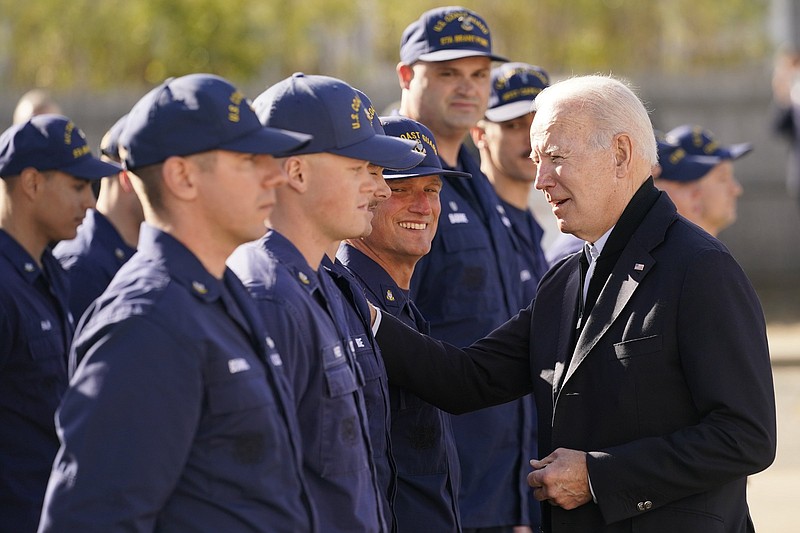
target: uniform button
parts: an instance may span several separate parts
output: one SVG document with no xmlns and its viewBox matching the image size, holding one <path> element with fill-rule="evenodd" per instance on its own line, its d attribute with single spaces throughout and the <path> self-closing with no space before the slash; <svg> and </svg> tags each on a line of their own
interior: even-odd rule
<svg viewBox="0 0 800 533">
<path fill-rule="evenodd" d="M 647 500 L 649 501 L 639 502 L 637 505 L 637 509 L 641 512 L 647 511 L 651 509 L 653 505 L 651 501 Z"/>
</svg>

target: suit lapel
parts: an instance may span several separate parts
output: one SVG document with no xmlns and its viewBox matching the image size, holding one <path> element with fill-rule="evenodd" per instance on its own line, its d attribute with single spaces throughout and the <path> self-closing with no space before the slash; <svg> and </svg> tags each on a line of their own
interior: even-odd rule
<svg viewBox="0 0 800 533">
<path fill-rule="evenodd" d="M 565 381 L 571 377 L 597 343 L 617 319 L 633 295 L 640 283 L 653 267 L 655 261 L 648 252 L 636 246 L 629 246 L 621 254 L 616 265 L 599 296 L 576 343 L 575 350 L 566 375 Z"/>
<path fill-rule="evenodd" d="M 569 272 L 564 290 L 562 294 L 561 313 L 558 322 L 558 337 L 553 378 L 553 399 L 555 400 L 560 389 L 566 370 L 571 358 L 570 350 L 577 318 L 577 309 L 576 305 L 580 287 L 579 255 L 575 254 L 563 267 Z"/>
</svg>

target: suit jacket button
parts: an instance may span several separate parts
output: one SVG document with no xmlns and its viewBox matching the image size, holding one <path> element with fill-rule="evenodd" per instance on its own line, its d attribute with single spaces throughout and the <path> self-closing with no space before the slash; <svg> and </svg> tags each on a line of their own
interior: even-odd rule
<svg viewBox="0 0 800 533">
<path fill-rule="evenodd" d="M 641 512 L 647 511 L 651 509 L 652 509 L 652 502 L 648 500 L 649 501 L 639 502 L 637 505 L 637 509 Z"/>
</svg>

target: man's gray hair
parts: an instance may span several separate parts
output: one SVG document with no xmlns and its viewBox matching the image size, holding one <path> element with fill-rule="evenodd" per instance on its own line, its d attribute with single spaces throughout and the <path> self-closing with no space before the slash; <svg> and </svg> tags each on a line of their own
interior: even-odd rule
<svg viewBox="0 0 800 533">
<path fill-rule="evenodd" d="M 588 141 L 597 148 L 608 148 L 614 135 L 623 133 L 628 134 L 633 142 L 635 152 L 653 166 L 657 161 L 657 148 L 653 129 L 648 112 L 642 102 L 625 82 L 609 76 L 591 75 L 570 78 L 556 83 L 545 89 L 536 97 L 535 104 L 536 108 L 567 103 L 579 102 L 583 110 L 592 121 L 593 130 Z"/>
</svg>

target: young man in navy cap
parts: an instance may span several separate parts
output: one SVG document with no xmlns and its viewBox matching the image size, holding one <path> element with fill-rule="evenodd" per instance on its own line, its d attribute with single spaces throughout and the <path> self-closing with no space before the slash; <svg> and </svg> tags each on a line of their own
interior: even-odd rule
<svg viewBox="0 0 800 533">
<path fill-rule="evenodd" d="M 321 523 L 328 532 L 382 532 L 388 530 L 383 494 L 372 460 L 363 392 L 363 372 L 356 360 L 343 297 L 326 270 L 321 267 L 326 251 L 337 241 L 369 232 L 376 185 L 368 170 L 369 162 L 388 168 L 413 149 L 413 144 L 375 133 L 358 92 L 344 82 L 335 78 L 297 73 L 273 86 L 259 96 L 254 104 L 262 123 L 272 127 L 287 128 L 311 134 L 315 139 L 296 154 L 281 160 L 289 182 L 278 191 L 278 202 L 269 220 L 270 231 L 260 240 L 238 249 L 228 262 L 254 297 L 280 351 L 293 387 L 303 446 L 303 466 Z"/>
<path fill-rule="evenodd" d="M 336 257 L 341 241 L 333 241 L 323 257 L 321 265 L 329 273 L 349 304 L 344 306 L 347 321 L 351 336 L 350 342 L 354 349 L 356 360 L 364 376 L 363 393 L 367 415 L 368 431 L 377 478 L 382 493 L 387 523 L 394 532 L 397 528 L 395 509 L 397 488 L 397 467 L 390 435 L 391 430 L 390 397 L 388 379 L 378 346 L 371 333 L 369 307 L 362 288 L 354 276 Z M 391 191 L 383 178 L 384 167 L 370 163 L 367 168 L 376 187 L 368 209 L 374 213 L 379 205 L 390 197 Z M 416 166 L 425 156 L 411 147 L 413 143 L 409 142 L 409 149 L 394 161 L 383 162 L 394 168 L 406 168 Z M 371 101 L 365 93 L 356 89 L 368 118 L 377 135 L 386 135 Z M 364 236 L 373 230 L 370 225 Z"/>
<path fill-rule="evenodd" d="M 386 170 L 384 175 L 392 192 L 390 197 L 376 206 L 371 233 L 356 239 L 349 239 L 340 249 L 338 258 L 355 274 L 370 300 L 384 312 L 391 313 L 408 325 L 424 333 L 428 333 L 428 324 L 409 298 L 410 281 L 416 262 L 430 250 L 430 244 L 435 235 L 441 208 L 438 196 L 442 186 L 441 176 L 470 177 L 465 173 L 442 170 L 432 133 L 424 125 L 405 117 L 383 117 L 382 123 L 387 135 L 414 141 L 425 158 L 417 167 L 402 171 Z M 405 389 L 390 384 L 391 408 L 391 441 L 398 474 L 398 482 L 395 506 L 399 533 L 424 531 L 453 532 L 461 530 L 458 507 L 459 465 L 449 416 Z"/>
<path fill-rule="evenodd" d="M 128 175 L 121 171 L 105 177 L 101 181 L 96 207 L 88 211 L 74 239 L 60 242 L 54 249 L 54 254 L 68 274 L 71 286 L 70 299 L 70 310 L 77 321 L 94 299 L 102 293 L 118 270 L 135 252 L 140 226 L 144 219 L 141 203 L 133 189 Z M 101 160 L 122 163 L 118 153 L 118 139 L 124 123 L 125 115 L 110 128 L 101 141 Z"/>
<path fill-rule="evenodd" d="M 698 126 L 682 125 L 665 134 L 665 142 L 659 143 L 659 162 L 661 171 L 655 182 L 656 186 L 667 193 L 676 205 L 679 213 L 698 225 L 715 237 L 723 230 L 735 222 L 737 214 L 737 200 L 744 190 L 734 176 L 733 161 L 752 151 L 752 144 L 742 143 L 729 146 L 721 146 L 712 133 Z"/>
<path fill-rule="evenodd" d="M 81 362 L 56 417 L 62 442 L 51 476 L 39 531 L 255 531 L 319 531 L 303 478 L 297 422 L 280 355 L 275 351 L 250 296 L 224 262 L 239 244 L 258 237 L 275 202 L 275 188 L 286 180 L 273 155 L 283 155 L 307 143 L 309 137 L 262 126 L 244 95 L 224 79 L 208 74 L 194 74 L 166 81 L 143 97 L 130 111 L 120 137 L 120 151 L 146 214 L 135 256 L 125 264 L 85 316 L 75 337 L 73 356 Z"/>
<path fill-rule="evenodd" d="M 480 15 L 461 6 L 431 9 L 406 28 L 402 36 L 397 74 L 402 91 L 400 113 L 427 126 L 435 136 L 443 168 L 468 172 L 472 179 L 444 177 L 441 195 L 442 212 L 439 227 L 430 252 L 418 262 L 411 283 L 411 296 L 431 325 L 431 336 L 459 345 L 466 345 L 488 333 L 527 305 L 520 282 L 519 250 L 522 245 L 517 238 L 502 203 L 462 141 L 472 127 L 484 117 L 491 90 L 490 81 L 491 61 L 506 61 L 493 53 L 489 27 Z M 526 472 L 531 448 L 526 446 L 533 418 L 523 400 L 454 418 L 453 425 L 461 463 L 462 481 L 459 495 L 463 526 L 467 531 L 483 528 L 497 528 L 501 531 L 529 523 Z"/>
<path fill-rule="evenodd" d="M 492 69 L 490 101 L 484 117 L 471 130 L 472 140 L 479 150 L 482 170 L 492 184 L 499 197 L 506 214 L 512 222 L 512 228 L 521 244 L 520 251 L 521 268 L 519 279 L 524 291 L 523 299 L 527 301 L 533 299 L 539 281 L 548 268 L 541 244 L 544 231 L 534 217 L 529 205 L 529 198 L 536 175 L 536 168 L 531 159 L 531 150 L 529 133 L 534 113 L 532 107 L 536 95 L 549 85 L 549 76 L 542 68 L 524 63 L 507 63 Z"/>
<path fill-rule="evenodd" d="M 90 182 L 120 169 L 117 165 L 102 162 L 94 158 L 81 130 L 65 116 L 44 114 L 12 127 L 0 135 L 0 284 L 0 518 L 0 532 L 24 533 L 36 530 L 50 470 L 59 446 L 53 416 L 68 385 L 66 362 L 75 322 L 68 308 L 68 280 L 49 248 L 52 242 L 73 238 L 86 210 L 94 205 Z"/>
</svg>

